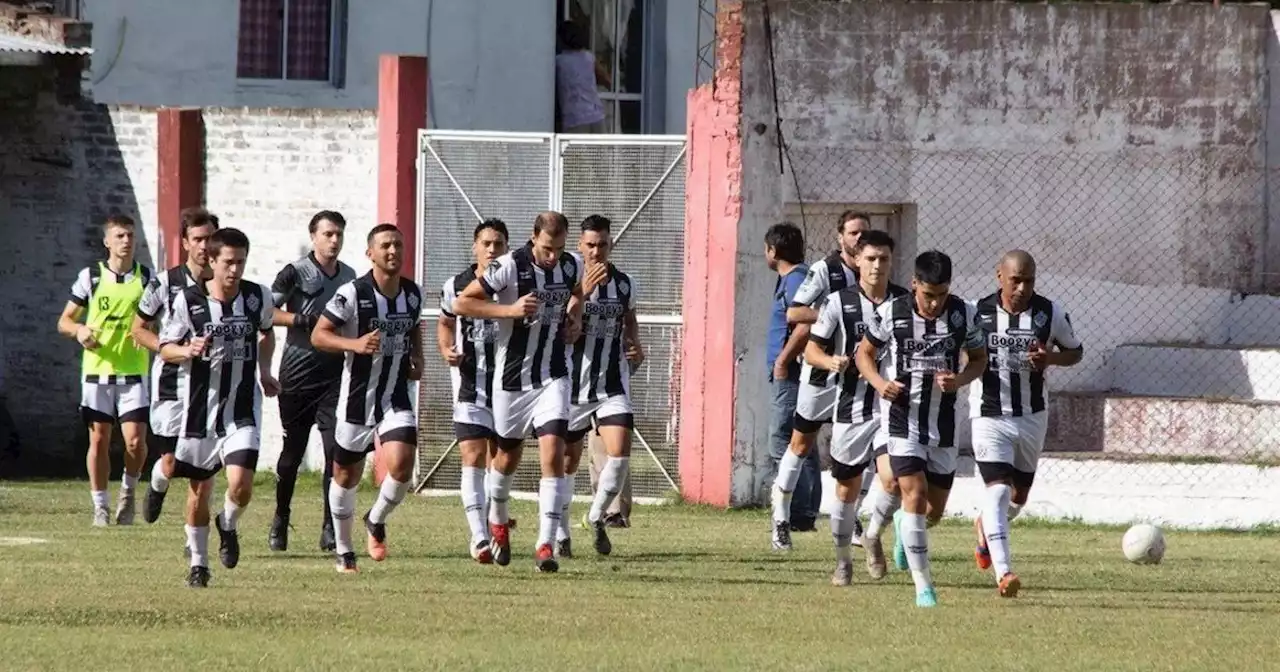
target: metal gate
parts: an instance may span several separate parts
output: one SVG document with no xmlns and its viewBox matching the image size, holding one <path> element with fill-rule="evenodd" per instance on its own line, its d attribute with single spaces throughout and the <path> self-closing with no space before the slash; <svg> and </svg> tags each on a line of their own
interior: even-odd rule
<svg viewBox="0 0 1280 672">
<path fill-rule="evenodd" d="M 684 233 L 685 175 L 685 140 L 683 136 L 576 135 L 423 130 L 419 136 L 418 236 L 420 255 L 417 278 L 428 297 L 438 297 L 445 280 L 472 264 L 471 249 L 473 227 L 484 218 L 499 217 L 508 224 L 513 248 L 528 239 L 536 213 L 548 209 L 564 212 L 571 225 L 568 247 L 577 249 L 577 222 L 594 213 L 611 218 L 616 249 L 610 260 L 637 279 L 638 319 L 647 361 L 632 375 L 632 397 L 636 418 L 631 475 L 634 497 L 661 497 L 678 488 L 677 452 Z M 423 313 L 428 362 L 418 388 L 420 424 L 415 490 L 457 491 L 460 483 L 460 460 L 453 436 L 451 414 L 452 394 L 448 368 L 435 353 L 435 324 L 439 314 L 438 301 L 428 301 Z M 524 460 L 515 480 L 514 491 L 536 492 L 540 475 L 536 459 Z M 577 479 L 577 495 L 590 493 L 586 454 Z"/>
</svg>

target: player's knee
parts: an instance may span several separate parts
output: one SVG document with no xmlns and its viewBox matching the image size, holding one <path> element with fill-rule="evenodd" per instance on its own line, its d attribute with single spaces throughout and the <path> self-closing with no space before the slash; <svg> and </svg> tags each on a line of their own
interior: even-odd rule
<svg viewBox="0 0 1280 672">
<path fill-rule="evenodd" d="M 487 465 L 488 451 L 488 441 L 482 439 L 480 440 L 472 440 L 460 442 L 459 449 L 462 466 L 474 468 L 483 468 Z"/>
<path fill-rule="evenodd" d="M 926 514 L 926 524 L 928 527 L 932 527 L 938 524 L 941 520 L 943 516 L 943 510 L 930 507 Z"/>
<path fill-rule="evenodd" d="M 581 451 L 579 445 L 579 449 L 575 451 L 566 451 L 564 466 L 565 474 L 572 474 L 576 473 L 579 467 L 581 458 Z"/>
</svg>

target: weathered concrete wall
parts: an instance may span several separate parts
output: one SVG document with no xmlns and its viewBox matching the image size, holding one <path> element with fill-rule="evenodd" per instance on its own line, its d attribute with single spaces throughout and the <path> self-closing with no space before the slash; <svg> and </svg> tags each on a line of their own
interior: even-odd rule
<svg viewBox="0 0 1280 672">
<path fill-rule="evenodd" d="M 1086 361 L 1073 370 L 1053 372 L 1054 390 L 1106 390 L 1112 381 L 1106 355 L 1119 343 L 1177 341 L 1228 343 L 1236 333 L 1266 334 L 1270 329 L 1234 329 L 1226 321 L 1243 291 L 1259 291 L 1266 283 L 1269 184 L 1266 169 L 1268 54 L 1276 35 L 1265 6 L 943 3 L 823 3 L 785 0 L 771 3 L 776 100 L 788 149 L 780 167 L 774 122 L 775 96 L 762 8 L 748 8 L 743 63 L 743 215 L 739 229 L 735 348 L 742 356 L 738 383 L 736 456 L 758 464 L 765 454 L 768 395 L 762 352 L 767 321 L 765 305 L 774 281 L 758 253 L 764 233 L 792 202 L 911 204 L 912 221 L 904 223 L 903 262 L 916 250 L 941 248 L 955 259 L 954 292 L 973 299 L 994 290 L 993 266 L 1001 250 L 1020 246 L 1037 255 L 1042 292 L 1066 304 L 1087 346 Z"/>
</svg>

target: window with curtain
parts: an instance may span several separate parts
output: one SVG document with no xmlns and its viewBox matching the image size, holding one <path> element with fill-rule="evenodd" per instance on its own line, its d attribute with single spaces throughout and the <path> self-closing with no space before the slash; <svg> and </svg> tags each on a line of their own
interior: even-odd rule
<svg viewBox="0 0 1280 672">
<path fill-rule="evenodd" d="M 237 69 L 237 77 L 244 79 L 329 81 L 333 79 L 333 46 L 335 11 L 335 0 L 240 0 Z"/>
<path fill-rule="evenodd" d="M 600 85 L 599 94 L 605 108 L 605 133 L 642 133 L 642 108 L 646 83 L 642 81 L 644 54 L 644 0 L 564 0 L 562 14 L 564 18 L 589 27 L 591 48 L 597 60 L 611 76 L 608 86 Z"/>
</svg>

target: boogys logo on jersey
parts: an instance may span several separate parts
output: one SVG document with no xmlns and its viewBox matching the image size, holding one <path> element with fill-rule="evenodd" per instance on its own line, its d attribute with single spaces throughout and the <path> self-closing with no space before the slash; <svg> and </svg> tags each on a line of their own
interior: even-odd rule
<svg viewBox="0 0 1280 672">
<path fill-rule="evenodd" d="M 383 318 L 374 318 L 370 320 L 369 325 L 370 330 L 377 330 L 390 337 L 402 336 L 412 330 L 414 321 L 411 316 L 405 315 L 390 314 Z"/>
<path fill-rule="evenodd" d="M 204 326 L 203 336 L 207 338 L 242 339 L 252 334 L 255 327 L 242 317 L 224 317 L 221 323 L 215 324 L 211 323 Z"/>
<path fill-rule="evenodd" d="M 1025 329 L 1009 328 L 1004 335 L 993 333 L 988 334 L 987 347 L 993 349 L 1006 348 L 1012 351 L 1029 351 L 1036 340 L 1034 331 Z"/>
<path fill-rule="evenodd" d="M 589 302 L 584 305 L 584 316 L 594 316 L 609 319 L 613 319 L 620 318 L 625 312 L 625 306 L 619 303 L 613 302 L 602 303 L 600 302 Z"/>
<path fill-rule="evenodd" d="M 548 290 L 543 289 L 539 290 L 535 290 L 533 294 L 540 304 L 557 306 L 568 302 L 573 293 L 568 289 L 562 289 Z"/>
<path fill-rule="evenodd" d="M 905 339 L 902 344 L 902 349 L 905 354 L 914 355 L 940 355 L 955 349 L 955 340 L 947 335 L 927 335 L 922 339 Z"/>
</svg>

